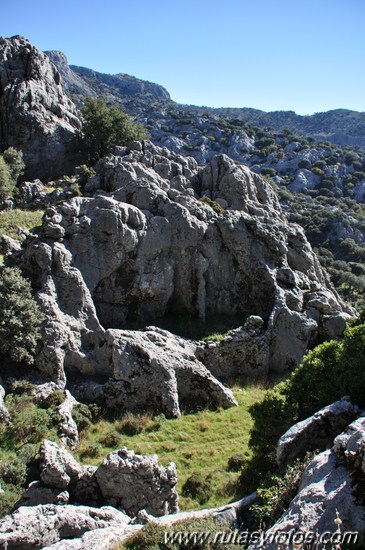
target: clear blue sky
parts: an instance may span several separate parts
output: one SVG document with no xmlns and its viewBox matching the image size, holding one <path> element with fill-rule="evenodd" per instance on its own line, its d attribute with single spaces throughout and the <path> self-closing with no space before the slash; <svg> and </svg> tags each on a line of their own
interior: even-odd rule
<svg viewBox="0 0 365 550">
<path fill-rule="evenodd" d="M 165 0 L 64 0 L 58 3 L 42 0 L 0 0 L 0 35 L 8 37 L 20 33 L 42 50 L 61 50 L 68 56 L 69 63 L 112 74 L 122 72 L 164 85 L 176 102 L 212 106 L 251 107 L 266 110 L 293 110 L 303 115 L 338 108 L 365 111 L 365 0 L 187 0 L 183 1 Z"/>
</svg>

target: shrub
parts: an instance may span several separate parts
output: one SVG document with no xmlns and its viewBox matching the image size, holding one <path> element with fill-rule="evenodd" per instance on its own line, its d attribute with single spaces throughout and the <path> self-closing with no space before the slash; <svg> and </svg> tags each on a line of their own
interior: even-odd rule
<svg viewBox="0 0 365 550">
<path fill-rule="evenodd" d="M 118 422 L 117 427 L 118 432 L 125 435 L 129 436 L 133 436 L 138 434 L 142 432 L 145 428 L 146 424 L 151 418 L 146 415 L 136 415 L 132 413 L 127 412 L 122 419 Z"/>
<path fill-rule="evenodd" d="M 117 448 L 120 444 L 120 439 L 117 434 L 113 432 L 109 432 L 103 436 L 98 439 L 98 442 L 104 447 Z"/>
<path fill-rule="evenodd" d="M 203 504 L 208 501 L 212 493 L 211 482 L 210 478 L 206 478 L 200 473 L 195 472 L 186 480 L 182 487 L 182 495 L 185 497 L 189 497 L 198 500 L 199 504 Z"/>
<path fill-rule="evenodd" d="M 224 209 L 220 204 L 213 200 L 209 197 L 205 195 L 203 197 L 198 200 L 201 202 L 209 206 L 218 214 L 220 214 L 224 212 Z"/>
<path fill-rule="evenodd" d="M 328 341 L 318 346 L 304 357 L 302 364 L 293 372 L 289 379 L 267 392 L 263 401 L 252 406 L 250 410 L 254 420 L 254 426 L 251 432 L 250 445 L 253 452 L 253 457 L 243 470 L 241 477 L 241 484 L 246 488 L 254 478 L 256 484 L 268 471 L 275 472 L 275 447 L 278 439 L 291 425 L 311 415 L 323 407 L 339 399 L 345 395 L 349 395 L 352 401 L 362 407 L 365 403 L 365 321 L 365 313 L 362 311 L 359 318 L 346 329 L 342 341 Z"/>
<path fill-rule="evenodd" d="M 168 526 L 164 526 L 151 522 L 144 526 L 142 530 L 133 535 L 116 548 L 116 550 L 212 550 L 232 550 L 242 547 L 234 544 L 229 544 L 228 541 L 234 540 L 234 536 L 237 531 L 233 531 L 227 523 L 221 523 L 211 518 L 197 518 L 177 522 Z M 186 537 L 186 541 L 183 540 L 177 544 L 176 542 L 166 542 L 165 535 L 166 532 L 171 533 L 205 533 L 212 536 L 196 537 L 193 543 L 193 537 Z M 216 536 L 218 532 L 222 535 Z"/>
<path fill-rule="evenodd" d="M 37 342 L 40 337 L 40 325 L 44 318 L 43 314 L 32 295 L 30 282 L 22 276 L 21 271 L 17 268 L 4 268 L 1 273 L 0 278 L 0 309 L 2 313 L 0 321 L 0 353 L 9 354 L 12 360 L 19 362 L 24 361 L 30 364 L 33 363 L 37 347 Z"/>
<path fill-rule="evenodd" d="M 72 416 L 75 422 L 80 433 L 85 430 L 92 424 L 93 417 L 92 413 L 87 405 L 83 403 L 78 403 L 72 410 Z"/>
<path fill-rule="evenodd" d="M 2 201 L 12 196 L 13 196 L 15 188 L 15 184 L 11 177 L 11 173 L 9 167 L 2 156 L 0 154 L 0 201 Z"/>
<path fill-rule="evenodd" d="M 293 465 L 287 467 L 283 475 L 272 475 L 267 482 L 261 487 L 257 491 L 259 499 L 259 504 L 252 505 L 251 509 L 254 513 L 257 528 L 264 526 L 266 528 L 271 527 L 288 507 L 291 501 L 297 493 L 303 472 L 313 457 L 313 453 L 308 453 L 302 462 L 297 459 Z"/>
<path fill-rule="evenodd" d="M 24 172 L 25 164 L 23 160 L 23 155 L 21 151 L 17 151 L 14 147 L 10 147 L 4 151 L 2 156 L 8 166 L 11 178 L 15 186 L 20 175 Z"/>
<path fill-rule="evenodd" d="M 77 197 L 82 196 L 82 191 L 81 193 L 80 185 L 77 183 L 75 182 L 70 185 L 70 190 L 73 194 L 73 196 Z"/>
<path fill-rule="evenodd" d="M 26 465 L 22 460 L 17 457 L 12 457 L 10 462 L 2 460 L 0 463 L 0 476 L 3 481 L 8 484 L 17 485 L 24 485 L 27 476 Z"/>
<path fill-rule="evenodd" d="M 102 450 L 102 446 L 101 444 L 97 442 L 93 442 L 80 454 L 82 454 L 82 458 L 97 458 L 100 454 Z"/>
<path fill-rule="evenodd" d="M 92 177 L 96 174 L 95 170 L 91 167 L 90 167 L 85 164 L 82 165 L 77 167 L 76 166 L 75 171 L 76 174 L 79 178 L 80 184 L 83 185 L 87 182 L 88 179 Z"/>
<path fill-rule="evenodd" d="M 137 123 L 133 123 L 128 115 L 123 110 L 116 106 L 108 107 L 103 100 L 89 97 L 85 99 L 81 114 L 83 123 L 81 139 L 81 144 L 90 162 L 95 162 L 110 152 L 117 145 L 128 145 L 133 141 L 147 139 L 148 135 L 147 131 Z"/>
<path fill-rule="evenodd" d="M 8 394 L 5 399 L 5 403 L 8 409 L 12 419 L 11 423 L 6 429 L 7 436 L 18 442 L 23 444 L 28 443 L 36 443 L 42 440 L 47 435 L 52 423 L 51 415 L 46 410 L 37 408 L 31 396 L 27 395 L 18 395 Z"/>
<path fill-rule="evenodd" d="M 229 471 L 236 472 L 241 470 L 247 459 L 246 459 L 245 455 L 244 455 L 240 453 L 236 453 L 230 457 L 228 461 L 227 468 Z"/>
</svg>

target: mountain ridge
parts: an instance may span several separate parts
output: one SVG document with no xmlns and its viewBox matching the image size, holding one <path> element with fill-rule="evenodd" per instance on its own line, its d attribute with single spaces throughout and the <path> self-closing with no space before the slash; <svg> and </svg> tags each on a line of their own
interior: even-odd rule
<svg viewBox="0 0 365 550">
<path fill-rule="evenodd" d="M 128 103 L 132 96 L 143 96 L 143 101 L 149 105 L 155 101 L 160 102 L 160 106 L 173 107 L 197 113 L 201 112 L 213 115 L 223 115 L 229 118 L 237 118 L 248 123 L 263 127 L 271 127 L 278 132 L 288 129 L 303 136 L 310 135 L 318 140 L 327 140 L 339 145 L 352 145 L 365 147 L 365 112 L 356 111 L 344 108 L 340 108 L 323 112 L 317 112 L 311 115 L 301 115 L 289 110 L 265 111 L 249 107 L 212 107 L 184 104 L 173 101 L 169 93 L 163 86 L 153 83 L 122 73 L 112 75 L 95 71 L 89 68 L 68 64 L 66 56 L 62 52 L 52 51 L 44 52 L 56 66 L 62 76 L 65 89 L 72 95 L 72 99 L 77 103 L 86 92 L 90 95 L 106 94 L 108 101 L 122 103 L 126 109 L 132 114 L 142 115 L 143 108 L 138 104 L 133 106 Z M 84 86 L 84 93 L 80 88 L 77 92 L 72 87 L 75 78 L 82 81 Z M 64 71 L 66 62 L 68 70 Z M 63 55 L 61 62 L 59 53 Z M 149 98 L 144 94 L 150 94 Z"/>
</svg>

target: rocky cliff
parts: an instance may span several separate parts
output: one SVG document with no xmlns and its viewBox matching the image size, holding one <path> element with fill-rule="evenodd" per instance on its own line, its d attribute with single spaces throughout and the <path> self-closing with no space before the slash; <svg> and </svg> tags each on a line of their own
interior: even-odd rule
<svg viewBox="0 0 365 550">
<path fill-rule="evenodd" d="M 1 151 L 11 146 L 23 151 L 26 168 L 25 177 L 36 177 L 45 178 L 66 172 L 74 165 L 70 150 L 73 138 L 81 126 L 75 105 L 64 93 L 59 72 L 46 55 L 33 46 L 24 37 L 16 36 L 9 39 L 0 38 L 0 137 Z"/>
<path fill-rule="evenodd" d="M 328 281 L 300 227 L 289 223 L 271 186 L 259 176 L 225 156 L 215 157 L 205 168 L 198 168 L 196 160 L 177 155 L 146 142 L 135 142 L 129 149 L 121 148 L 99 162 L 97 175 L 89 180 L 85 189 L 90 195 L 65 201 L 46 210 L 40 235 L 29 239 L 20 262 L 39 290 L 38 296 L 47 317 L 43 332 L 43 347 L 37 363 L 41 372 L 61 387 L 76 378 L 79 395 L 107 400 L 113 406 L 137 410 L 149 407 L 172 416 L 178 416 L 182 407 L 190 408 L 197 393 L 201 402 L 230 406 L 235 403 L 232 394 L 217 381 L 266 376 L 269 371 L 284 371 L 297 365 L 308 347 L 321 339 L 340 335 L 352 310 L 343 304 Z M 242 330 L 231 334 L 219 344 L 199 344 L 176 337 L 161 329 L 145 326 L 159 323 L 166 314 L 179 314 L 208 321 L 213 314 L 237 314 L 241 319 Z M 90 385 L 80 385 L 80 377 Z"/>
</svg>

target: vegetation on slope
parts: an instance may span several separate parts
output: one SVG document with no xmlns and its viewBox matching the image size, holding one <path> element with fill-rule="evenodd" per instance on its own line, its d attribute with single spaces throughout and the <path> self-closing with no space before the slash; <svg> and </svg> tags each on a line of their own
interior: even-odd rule
<svg viewBox="0 0 365 550">
<path fill-rule="evenodd" d="M 250 410 L 254 421 L 249 444 L 253 456 L 243 468 L 241 475 L 242 491 L 249 491 L 256 487 L 271 475 L 278 471 L 275 459 L 276 444 L 281 435 L 293 424 L 308 417 L 323 407 L 345 396 L 350 396 L 352 402 L 363 408 L 365 404 L 365 313 L 363 313 L 347 328 L 341 341 L 328 341 L 318 346 L 306 355 L 302 363 L 287 379 L 268 391 L 261 402 L 253 405 Z"/>
<path fill-rule="evenodd" d="M 141 454 L 157 454 L 161 463 L 165 465 L 172 461 L 176 463 L 178 474 L 178 492 L 180 496 L 179 506 L 183 510 L 199 509 L 202 504 L 209 507 L 219 505 L 240 496 L 236 492 L 238 475 L 237 464 L 241 465 L 244 459 L 249 458 L 248 443 L 252 421 L 248 408 L 263 397 L 264 389 L 258 385 L 245 388 L 237 388 L 233 390 L 240 407 L 214 411 L 203 410 L 194 414 L 184 415 L 178 419 L 166 419 L 160 416 L 154 419 L 145 415 L 139 416 L 127 415 L 125 419 L 110 421 L 103 419 L 88 427 L 82 434 L 80 445 L 76 456 L 84 463 L 99 464 L 102 457 L 112 450 L 124 446 Z M 198 483 L 206 488 L 203 499 L 200 491 L 189 490 L 189 484 L 183 489 L 192 474 L 198 474 Z M 234 454 L 236 461 L 229 462 Z M 195 480 L 190 480 L 190 489 Z"/>
</svg>

